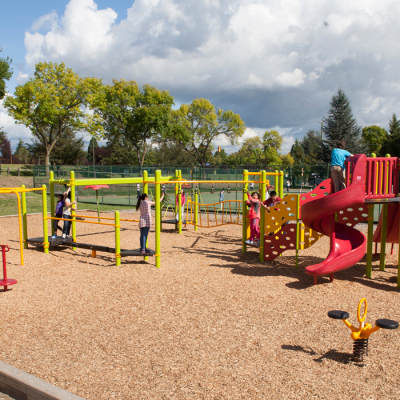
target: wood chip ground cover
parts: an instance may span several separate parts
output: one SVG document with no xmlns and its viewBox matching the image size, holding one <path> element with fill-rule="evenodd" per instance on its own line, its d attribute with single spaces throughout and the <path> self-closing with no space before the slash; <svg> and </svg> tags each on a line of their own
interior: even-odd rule
<svg viewBox="0 0 400 400">
<path fill-rule="evenodd" d="M 90 250 L 52 249 L 48 255 L 33 247 L 25 251 L 25 266 L 19 264 L 17 217 L 1 218 L 0 244 L 8 244 L 12 250 L 7 254 L 8 276 L 19 282 L 7 292 L 0 291 L 2 326 L 0 333 L 0 359 L 29 373 L 88 399 L 334 399 L 400 399 L 400 386 L 398 375 L 400 330 L 390 331 L 381 330 L 371 336 L 369 356 L 364 367 L 347 363 L 352 350 L 350 332 L 342 322 L 329 319 L 326 312 L 335 308 L 350 312 L 350 320 L 355 324 L 358 301 L 365 296 L 369 303 L 367 320 L 372 323 L 380 317 L 400 321 L 399 293 L 396 287 L 397 269 L 397 245 L 393 256 L 388 255 L 386 272 L 378 271 L 378 257 L 374 256 L 373 281 L 365 278 L 365 259 L 354 267 L 336 274 L 334 283 L 322 277 L 318 286 L 313 285 L 313 278 L 304 273 L 305 266 L 322 261 L 328 252 L 328 239 L 324 238 L 311 248 L 300 252 L 300 270 L 295 270 L 294 251 L 286 253 L 275 261 L 263 264 L 259 262 L 257 249 L 250 249 L 244 256 L 241 251 L 241 228 L 235 225 L 195 231 L 190 226 L 179 235 L 167 224 L 161 235 L 161 269 L 156 269 L 154 257 L 145 262 L 140 258 L 123 258 L 121 267 L 116 267 L 113 254 L 101 253 L 93 259 Z M 107 226 L 79 224 L 77 241 L 114 246 L 114 232 Z M 121 230 L 121 248 L 138 249 L 139 231 L 137 224 L 125 223 Z M 28 216 L 29 237 L 42 235 L 41 215 Z M 150 232 L 150 247 L 154 249 L 154 233 Z M 366 233 L 365 224 L 360 229 Z"/>
</svg>

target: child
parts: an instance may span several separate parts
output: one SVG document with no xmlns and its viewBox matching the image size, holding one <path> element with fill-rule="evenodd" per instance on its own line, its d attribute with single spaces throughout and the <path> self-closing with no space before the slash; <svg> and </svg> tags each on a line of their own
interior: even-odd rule
<svg viewBox="0 0 400 400">
<path fill-rule="evenodd" d="M 136 186 L 137 192 L 137 199 L 139 199 L 141 194 L 140 190 L 140 186 L 139 182 Z"/>
<path fill-rule="evenodd" d="M 176 197 L 176 220 L 178 223 L 179 219 L 179 209 L 178 207 L 179 195 L 181 198 L 181 219 L 183 222 L 184 218 L 184 207 L 186 199 L 185 193 L 183 189 L 180 196 L 179 193 L 178 193 Z"/>
<path fill-rule="evenodd" d="M 290 190 L 290 182 L 288 179 L 286 183 L 287 185 L 287 192 L 291 191 Z"/>
<path fill-rule="evenodd" d="M 260 218 L 260 197 L 258 192 L 252 192 L 251 197 L 247 191 L 248 202 L 247 200 L 247 205 L 251 207 L 248 215 L 250 222 L 250 238 L 246 243 L 250 244 L 254 244 L 254 240 L 259 237 L 259 229 L 258 225 Z"/>
<path fill-rule="evenodd" d="M 63 218 L 63 208 L 65 205 L 65 201 L 70 191 L 70 186 L 67 191 L 62 194 L 64 195 L 58 195 L 58 200 L 55 209 L 55 218 Z M 54 232 L 52 238 L 57 238 L 57 233 L 60 229 L 63 233 L 63 229 L 58 225 L 59 220 L 53 220 L 53 224 Z"/>
<path fill-rule="evenodd" d="M 136 210 L 140 209 L 140 217 L 139 221 L 140 235 L 140 250 L 141 254 L 151 253 L 151 251 L 146 247 L 147 241 L 148 236 L 151 225 L 151 205 L 154 205 L 156 203 L 153 201 L 149 201 L 146 193 L 142 193 L 139 197 L 136 207 Z M 164 194 L 163 192 L 160 199 L 160 203 L 163 200 Z"/>
<path fill-rule="evenodd" d="M 67 197 L 65 200 L 64 210 L 62 218 L 67 220 L 69 221 L 64 221 L 62 238 L 70 238 L 69 234 L 70 232 L 71 222 L 72 224 L 71 210 L 76 210 L 76 208 L 71 206 L 77 202 L 75 201 L 71 203 L 70 199 Z"/>
<path fill-rule="evenodd" d="M 222 202 L 224 202 L 224 188 L 223 188 L 220 193 L 219 198 L 219 202 L 221 203 L 220 206 L 222 209 Z"/>
<path fill-rule="evenodd" d="M 261 205 L 269 211 L 270 211 L 270 208 L 280 203 L 281 199 L 281 198 L 278 197 L 276 192 L 271 190 L 269 199 L 268 199 L 261 203 Z"/>
</svg>

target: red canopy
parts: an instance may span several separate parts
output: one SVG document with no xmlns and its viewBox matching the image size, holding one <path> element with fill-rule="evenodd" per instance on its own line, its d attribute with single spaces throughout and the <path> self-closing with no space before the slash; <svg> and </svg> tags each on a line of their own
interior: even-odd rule
<svg viewBox="0 0 400 400">
<path fill-rule="evenodd" d="M 109 188 L 109 186 L 107 185 L 89 185 L 84 187 L 85 191 L 86 189 L 90 189 L 97 190 L 103 188 Z"/>
</svg>

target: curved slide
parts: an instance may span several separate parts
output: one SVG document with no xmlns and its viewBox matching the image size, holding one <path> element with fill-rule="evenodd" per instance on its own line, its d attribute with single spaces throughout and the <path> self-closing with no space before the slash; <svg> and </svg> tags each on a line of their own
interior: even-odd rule
<svg viewBox="0 0 400 400">
<path fill-rule="evenodd" d="M 301 216 L 302 220 L 306 226 L 330 237 L 330 251 L 326 259 L 321 263 L 306 267 L 306 273 L 315 277 L 314 282 L 316 284 L 316 276 L 330 275 L 331 280 L 333 280 L 333 273 L 349 268 L 358 262 L 364 257 L 366 249 L 366 238 L 362 233 L 351 227 L 335 221 L 335 213 L 341 210 L 363 204 L 365 197 L 365 189 L 366 155 L 357 155 L 350 159 L 354 162 L 353 177 L 353 181 L 349 187 L 337 193 L 332 194 L 320 199 L 308 202 L 302 205 L 301 210 Z"/>
</svg>

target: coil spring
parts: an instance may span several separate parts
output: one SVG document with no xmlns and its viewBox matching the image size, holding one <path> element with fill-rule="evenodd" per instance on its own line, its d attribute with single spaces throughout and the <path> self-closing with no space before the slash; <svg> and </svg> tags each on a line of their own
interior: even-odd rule
<svg viewBox="0 0 400 400">
<path fill-rule="evenodd" d="M 353 362 L 363 362 L 364 358 L 364 356 L 368 356 L 368 339 L 358 339 L 353 342 L 353 356 L 352 358 Z"/>
</svg>

